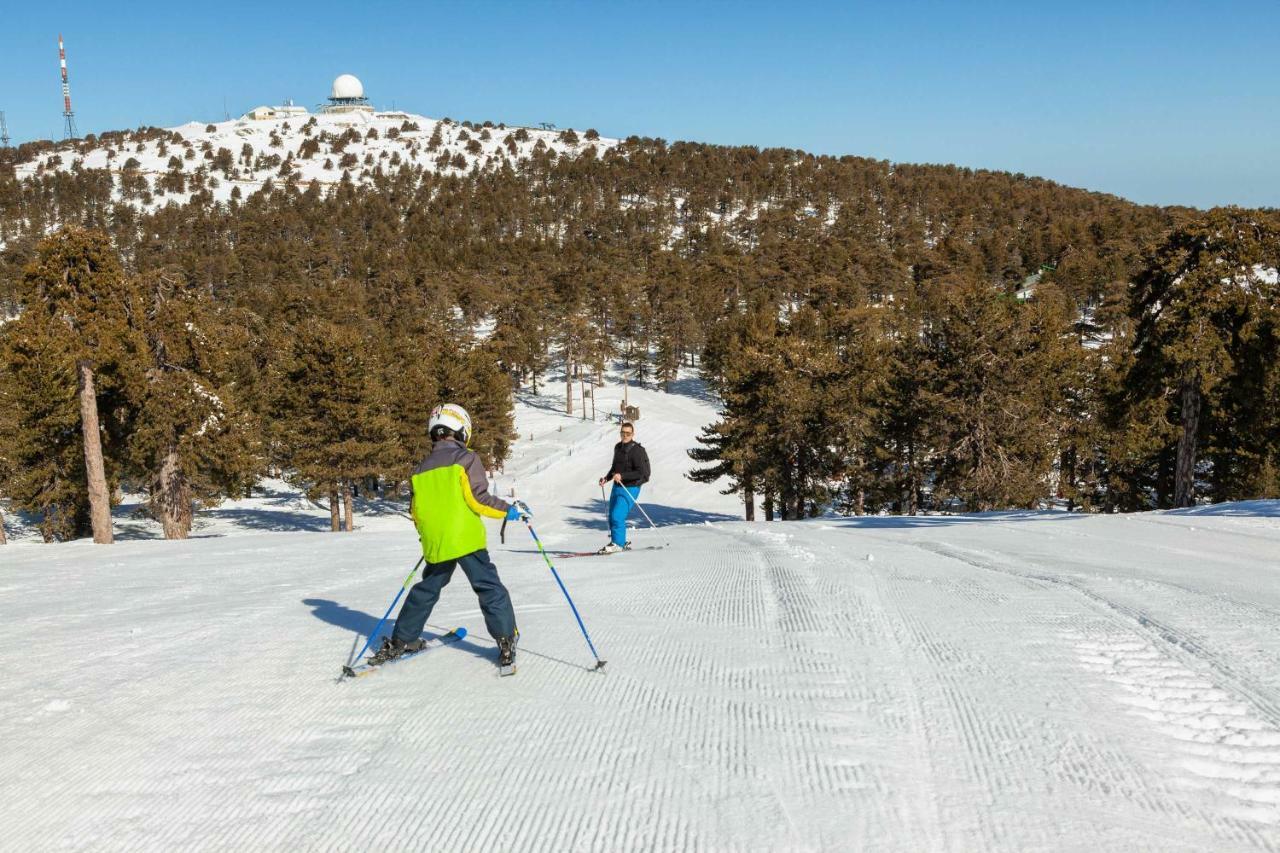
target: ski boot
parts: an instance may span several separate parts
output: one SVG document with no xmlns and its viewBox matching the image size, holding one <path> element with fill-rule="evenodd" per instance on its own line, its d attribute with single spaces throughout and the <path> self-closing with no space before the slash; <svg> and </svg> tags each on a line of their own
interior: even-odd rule
<svg viewBox="0 0 1280 853">
<path fill-rule="evenodd" d="M 620 546 L 611 541 L 595 553 L 601 555 L 606 555 L 616 553 L 623 550 L 628 550 L 630 546 L 628 542 L 628 545 Z"/>
<path fill-rule="evenodd" d="M 406 654 L 413 653 L 421 650 L 426 645 L 426 641 L 420 638 L 406 642 L 387 637 L 378 651 L 368 659 L 368 664 L 376 666 L 392 661 Z"/>
<path fill-rule="evenodd" d="M 500 676 L 514 675 L 516 670 L 514 663 L 519 636 L 518 628 L 513 635 L 509 637 L 498 638 L 497 643 L 499 651 L 498 665 Z"/>
</svg>

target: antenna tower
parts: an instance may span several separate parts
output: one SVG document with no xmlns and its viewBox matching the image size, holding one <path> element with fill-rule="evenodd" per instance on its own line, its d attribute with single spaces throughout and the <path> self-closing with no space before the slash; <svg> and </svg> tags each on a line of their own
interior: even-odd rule
<svg viewBox="0 0 1280 853">
<path fill-rule="evenodd" d="M 72 140 L 77 138 L 78 134 L 71 105 L 71 99 L 70 95 L 64 45 L 61 33 L 58 38 L 63 96 L 64 100 L 64 139 Z"/>
<path fill-rule="evenodd" d="M 4 112 L 0 110 L 0 147 L 8 148 L 10 139 L 7 128 L 7 125 Z"/>
</svg>

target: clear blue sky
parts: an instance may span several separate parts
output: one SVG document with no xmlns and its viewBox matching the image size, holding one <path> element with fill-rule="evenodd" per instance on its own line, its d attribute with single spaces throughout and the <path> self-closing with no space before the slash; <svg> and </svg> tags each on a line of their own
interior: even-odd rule
<svg viewBox="0 0 1280 853">
<path fill-rule="evenodd" d="M 795 147 L 818 153 L 863 155 L 903 162 L 945 162 L 1023 172 L 1152 204 L 1280 206 L 1280 1 L 1263 2 L 914 2 L 514 3 L 300 3 L 178 2 L 125 4 L 15 0 L 5 13 L 0 36 L 0 103 L 15 141 L 62 135 L 56 43 L 59 30 L 66 38 L 74 105 L 80 132 L 220 119 L 263 103 L 323 101 L 333 76 L 346 71 L 360 76 L 374 104 L 440 117 L 595 128 L 608 136 L 642 135 L 720 143 Z"/>
</svg>

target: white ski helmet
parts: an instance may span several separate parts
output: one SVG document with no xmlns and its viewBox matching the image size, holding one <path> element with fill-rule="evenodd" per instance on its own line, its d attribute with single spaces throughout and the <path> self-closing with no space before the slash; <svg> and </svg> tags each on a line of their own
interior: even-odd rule
<svg viewBox="0 0 1280 853">
<path fill-rule="evenodd" d="M 443 427 L 449 429 L 465 445 L 469 444 L 472 434 L 472 425 L 470 417 L 466 410 L 457 404 L 446 404 L 434 408 L 431 413 L 428 426 L 429 435 L 434 439 L 437 427 Z"/>
</svg>

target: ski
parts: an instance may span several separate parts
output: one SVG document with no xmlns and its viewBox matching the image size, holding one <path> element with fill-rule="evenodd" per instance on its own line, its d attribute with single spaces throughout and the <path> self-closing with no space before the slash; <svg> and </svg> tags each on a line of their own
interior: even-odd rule
<svg viewBox="0 0 1280 853">
<path fill-rule="evenodd" d="M 635 552 L 659 550 L 666 548 L 666 544 L 650 546 L 635 547 L 621 551 L 609 553 L 603 553 L 599 551 L 569 552 L 562 552 L 554 551 L 548 553 L 559 559 L 586 557 L 591 557 L 595 556 L 602 557 Z"/>
<path fill-rule="evenodd" d="M 458 627 L 446 634 L 429 640 L 424 647 L 416 651 L 404 654 L 383 664 L 371 664 L 367 662 L 354 666 L 343 667 L 343 676 L 348 677 L 359 678 L 373 673 L 385 666 L 395 664 L 415 657 L 435 648 L 457 642 L 466 637 L 468 631 L 463 627 Z"/>
</svg>

